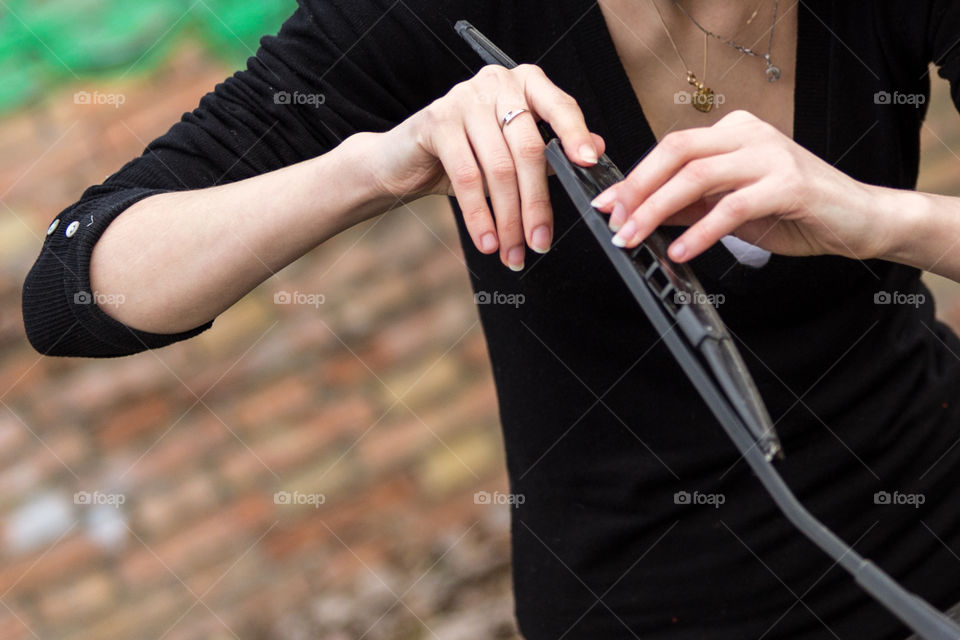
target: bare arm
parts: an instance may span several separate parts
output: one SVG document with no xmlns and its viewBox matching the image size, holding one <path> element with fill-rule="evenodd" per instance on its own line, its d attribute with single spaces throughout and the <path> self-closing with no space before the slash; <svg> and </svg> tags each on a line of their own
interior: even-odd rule
<svg viewBox="0 0 960 640">
<path fill-rule="evenodd" d="M 372 134 L 357 134 L 322 156 L 233 183 L 204 189 L 157 194 L 137 202 L 112 222 L 94 247 L 90 270 L 91 284 L 95 294 L 112 294 L 124 304 L 103 306 L 103 310 L 113 318 L 133 328 L 156 333 L 178 333 L 206 323 L 233 304 L 262 281 L 337 233 L 396 204 L 396 198 L 379 195 L 365 156 Z"/>
</svg>

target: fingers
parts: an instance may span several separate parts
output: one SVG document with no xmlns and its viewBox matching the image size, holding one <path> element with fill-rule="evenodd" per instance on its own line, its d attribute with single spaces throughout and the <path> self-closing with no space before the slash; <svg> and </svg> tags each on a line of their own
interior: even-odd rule
<svg viewBox="0 0 960 640">
<path fill-rule="evenodd" d="M 769 202 L 777 196 L 771 192 L 775 190 L 762 181 L 731 193 L 720 199 L 710 212 L 688 229 L 669 246 L 668 251 L 670 258 L 677 262 L 687 261 L 699 255 L 726 235 L 731 234 L 744 224 L 756 218 L 769 215 Z"/>
<path fill-rule="evenodd" d="M 582 113 L 576 101 L 550 81 L 540 68 L 532 65 L 521 65 L 516 69 L 524 79 L 524 94 L 527 102 L 538 116 L 549 123 L 560 139 L 562 145 L 570 161 L 586 167 L 595 164 L 600 153 L 587 127 Z"/>
<path fill-rule="evenodd" d="M 545 146 L 536 123 L 538 119 L 547 120 L 557 134 L 570 160 L 582 166 L 593 165 L 605 149 L 603 138 L 589 132 L 577 103 L 552 83 L 537 66 L 523 65 L 512 70 L 494 66 L 484 67 L 474 78 L 457 86 L 427 109 L 430 113 L 419 120 L 419 137 L 423 147 L 439 158 L 463 212 L 466 226 L 473 242 L 481 252 L 489 254 L 499 250 L 500 261 L 517 272 L 523 268 L 527 246 L 541 254 L 549 250 L 553 236 L 553 216 L 547 182 L 547 165 L 544 153 Z M 505 125 L 501 124 L 505 113 L 519 109 L 526 110 Z"/>
<path fill-rule="evenodd" d="M 465 225 L 475 246 L 484 254 L 494 253 L 499 245 L 497 234 L 485 195 L 483 174 L 477 164 L 472 147 L 462 126 L 451 124 L 436 130 L 435 137 L 443 140 L 443 144 L 431 144 L 443 166 L 462 212 Z"/>
<path fill-rule="evenodd" d="M 612 240 L 618 247 L 634 247 L 672 216 L 712 194 L 729 191 L 744 185 L 751 177 L 750 160 L 737 153 L 730 153 L 708 158 L 694 160 L 687 164 L 648 197 L 630 213 Z M 623 206 L 619 201 L 615 207 L 618 217 L 624 216 Z"/>
<path fill-rule="evenodd" d="M 610 228 L 618 228 L 624 224 L 627 215 L 637 207 L 683 167 L 694 159 L 728 153 L 740 148 L 741 142 L 731 128 L 710 127 L 684 130 L 668 134 L 637 166 L 624 180 L 598 195 L 594 202 L 596 208 L 611 213 Z M 614 212 L 613 207 L 617 204 L 622 205 Z"/>
<path fill-rule="evenodd" d="M 518 271 L 523 268 L 525 252 L 523 230 L 521 217 L 517 167 L 514 162 L 513 156 L 494 118 L 486 117 L 468 117 L 466 123 L 466 132 L 484 174 L 494 212 L 499 240 L 501 262 L 513 270 Z M 509 126 L 519 125 L 522 118 L 529 125 L 533 119 L 527 114 L 523 114 Z"/>
</svg>

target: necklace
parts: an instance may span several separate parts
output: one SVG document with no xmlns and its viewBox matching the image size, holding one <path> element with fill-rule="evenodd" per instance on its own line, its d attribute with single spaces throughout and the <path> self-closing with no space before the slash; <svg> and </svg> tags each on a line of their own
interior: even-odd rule
<svg viewBox="0 0 960 640">
<path fill-rule="evenodd" d="M 649 1 L 657 11 L 663 30 L 667 35 L 680 62 L 687 71 L 687 82 L 695 89 L 691 97 L 690 102 L 694 109 L 706 113 L 712 109 L 715 97 L 713 90 L 698 79 L 682 56 L 676 42 L 674 42 L 660 9 L 654 0 Z M 707 78 L 707 37 L 704 33 L 703 40 L 703 78 Z"/>
<path fill-rule="evenodd" d="M 677 0 L 673 0 L 673 4 L 682 12 L 683 12 L 692 23 L 706 35 L 721 41 L 735 49 L 743 54 L 762 58 L 766 63 L 765 73 L 769 82 L 776 82 L 781 76 L 781 69 L 771 62 L 771 54 L 778 9 L 778 0 L 774 0 L 774 8 L 767 50 L 766 54 L 759 54 L 750 48 L 738 44 L 729 39 L 718 35 L 708 30 L 702 26 L 681 6 Z M 756 9 L 747 24 L 756 16 Z"/>
<path fill-rule="evenodd" d="M 704 113 L 708 112 L 713 108 L 715 101 L 715 94 L 713 90 L 705 85 L 703 81 L 699 80 L 686 63 L 668 29 L 659 8 L 654 0 L 651 0 L 666 34 L 677 55 L 686 71 L 686 81 L 695 88 L 689 103 L 697 110 Z M 704 37 L 704 57 L 703 74 L 704 80 L 706 75 L 707 51 L 707 33 Z"/>
</svg>

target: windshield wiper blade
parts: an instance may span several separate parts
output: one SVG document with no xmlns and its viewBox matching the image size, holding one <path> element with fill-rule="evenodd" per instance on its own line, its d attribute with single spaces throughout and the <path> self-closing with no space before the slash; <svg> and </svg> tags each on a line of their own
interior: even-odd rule
<svg viewBox="0 0 960 640">
<path fill-rule="evenodd" d="M 779 442 L 759 393 L 724 325 L 689 266 L 675 263 L 666 255 L 667 237 L 660 230 L 654 231 L 643 243 L 633 250 L 615 247 L 604 217 L 590 203 L 599 192 L 622 179 L 623 174 L 605 154 L 595 166 L 583 168 L 569 162 L 549 124 L 541 121 L 537 124 L 546 144 L 546 157 L 571 200 L 610 261 L 684 371 L 778 507 L 800 531 L 853 576 L 857 584 L 925 640 L 960 640 L 960 625 L 889 577 L 882 569 L 860 555 L 806 510 L 793 494 L 771 462 L 774 455 L 783 455 Z M 486 62 L 513 68 L 517 64 L 466 20 L 457 21 L 455 29 Z"/>
</svg>

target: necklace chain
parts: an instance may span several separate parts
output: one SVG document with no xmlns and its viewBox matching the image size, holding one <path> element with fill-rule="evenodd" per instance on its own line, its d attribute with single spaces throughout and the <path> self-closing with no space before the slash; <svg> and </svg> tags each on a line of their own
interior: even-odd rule
<svg viewBox="0 0 960 640">
<path fill-rule="evenodd" d="M 765 72 L 767 74 L 769 82 L 776 82 L 781 76 L 781 72 L 780 68 L 772 63 L 771 56 L 775 27 L 777 21 L 778 5 L 778 0 L 774 0 L 774 7 L 769 36 L 767 50 L 766 54 L 760 54 L 754 51 L 750 48 L 737 43 L 732 40 L 719 35 L 705 28 L 698 22 L 693 17 L 677 0 L 673 0 L 673 4 L 699 29 L 705 34 L 718 40 L 730 46 L 743 54 L 761 58 L 766 62 L 767 66 Z M 677 49 L 675 43 L 673 48 Z"/>
</svg>

